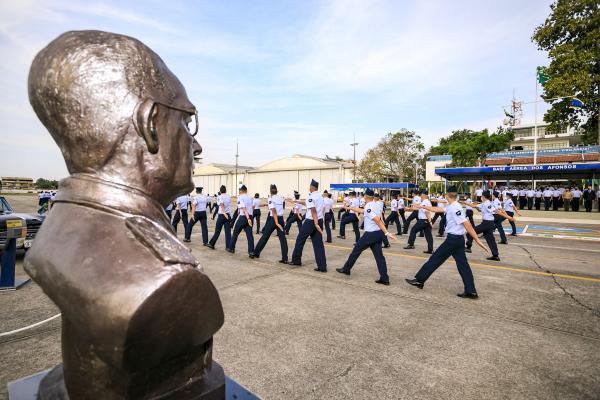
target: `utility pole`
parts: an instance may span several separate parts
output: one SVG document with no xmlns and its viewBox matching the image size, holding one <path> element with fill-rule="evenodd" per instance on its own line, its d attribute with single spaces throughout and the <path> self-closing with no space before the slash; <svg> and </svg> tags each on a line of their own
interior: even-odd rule
<svg viewBox="0 0 600 400">
<path fill-rule="evenodd" d="M 233 189 L 233 193 L 237 193 L 238 183 L 238 177 L 237 179 L 238 172 L 238 168 L 239 148 L 239 142 L 236 138 L 236 149 L 235 160 L 236 158 L 235 167 L 235 186 Z"/>
<path fill-rule="evenodd" d="M 359 143 L 356 142 L 356 138 L 354 133 L 353 138 L 353 143 L 349 144 L 353 147 L 353 183 L 357 182 L 356 181 L 356 147 Z"/>
</svg>

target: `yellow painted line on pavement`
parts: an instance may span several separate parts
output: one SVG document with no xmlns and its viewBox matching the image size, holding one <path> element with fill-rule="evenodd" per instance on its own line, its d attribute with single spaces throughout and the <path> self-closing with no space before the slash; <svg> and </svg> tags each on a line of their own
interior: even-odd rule
<svg viewBox="0 0 600 400">
<path fill-rule="evenodd" d="M 497 265 L 493 265 L 474 262 L 469 261 L 469 265 L 481 268 L 495 269 L 530 274 L 534 275 L 550 277 L 554 276 L 566 279 L 579 280 L 600 283 L 600 278 L 588 277 L 575 275 L 554 273 L 554 274 L 542 271 L 538 271 L 520 268 L 516 268 Z M 427 260 L 429 257 L 418 256 L 390 251 L 384 251 L 385 255 L 390 255 L 400 257 L 423 260 Z M 349 247 L 336 245 L 326 243 L 325 246 L 328 247 L 343 249 L 348 250 L 353 250 Z M 446 260 L 455 263 L 452 259 Z"/>
</svg>

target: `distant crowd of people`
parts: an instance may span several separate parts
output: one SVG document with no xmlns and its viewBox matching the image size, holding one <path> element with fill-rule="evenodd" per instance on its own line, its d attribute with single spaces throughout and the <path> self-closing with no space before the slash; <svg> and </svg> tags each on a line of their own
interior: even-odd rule
<svg viewBox="0 0 600 400">
<path fill-rule="evenodd" d="M 501 200 L 505 199 L 507 192 L 511 194 L 513 199 L 520 209 L 537 210 L 551 211 L 550 210 L 556 211 L 560 210 L 578 212 L 582 205 L 586 212 L 591 212 L 595 205 L 596 209 L 600 212 L 600 188 L 596 192 L 590 185 L 582 191 L 578 187 L 564 186 L 552 186 L 540 187 L 536 188 L 520 186 L 514 187 L 495 187 L 493 191 L 498 191 L 501 195 Z M 475 191 L 475 196 L 480 199 L 484 188 L 478 187 Z"/>
</svg>

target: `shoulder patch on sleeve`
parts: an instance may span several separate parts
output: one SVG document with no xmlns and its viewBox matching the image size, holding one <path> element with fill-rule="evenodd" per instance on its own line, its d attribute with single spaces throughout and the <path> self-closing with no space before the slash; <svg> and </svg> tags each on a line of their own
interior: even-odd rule
<svg viewBox="0 0 600 400">
<path fill-rule="evenodd" d="M 130 217 L 125 220 L 126 225 L 138 240 L 153 252 L 156 256 L 167 264 L 185 264 L 197 266 L 198 262 L 192 254 L 190 249 L 180 242 L 174 234 L 147 218 L 139 216 Z"/>
<path fill-rule="evenodd" d="M 456 213 L 457 216 L 460 216 L 462 213 L 461 209 L 460 211 L 459 209 Z"/>
<path fill-rule="evenodd" d="M 311 198 L 310 197 L 308 201 L 311 202 L 314 200 Z"/>
</svg>

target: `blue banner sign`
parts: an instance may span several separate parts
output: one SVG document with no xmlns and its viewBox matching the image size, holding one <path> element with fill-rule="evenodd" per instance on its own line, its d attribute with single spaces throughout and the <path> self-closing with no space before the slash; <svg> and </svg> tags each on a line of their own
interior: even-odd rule
<svg viewBox="0 0 600 400">
<path fill-rule="evenodd" d="M 435 173 L 441 176 L 462 174 L 479 175 L 511 173 L 548 172 L 546 173 L 574 171 L 589 171 L 600 172 L 600 163 L 595 163 L 575 164 L 565 163 L 563 164 L 550 164 L 528 165 L 499 166 L 487 167 L 474 167 L 452 168 L 436 168 Z"/>
<path fill-rule="evenodd" d="M 592 146 L 580 146 L 563 148 L 543 149 L 538 150 L 537 155 L 539 157 L 564 155 L 579 154 L 598 153 L 600 148 L 596 145 Z M 533 157 L 534 154 L 533 150 L 518 150 L 514 151 L 509 151 L 492 153 L 486 154 L 486 159 L 514 158 L 525 157 Z"/>
</svg>

